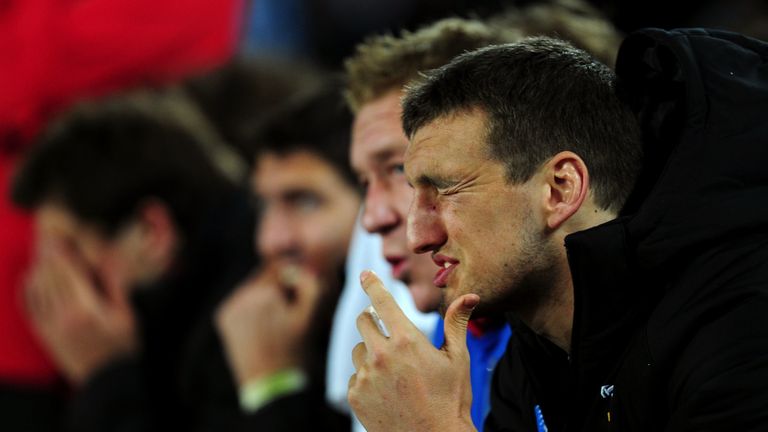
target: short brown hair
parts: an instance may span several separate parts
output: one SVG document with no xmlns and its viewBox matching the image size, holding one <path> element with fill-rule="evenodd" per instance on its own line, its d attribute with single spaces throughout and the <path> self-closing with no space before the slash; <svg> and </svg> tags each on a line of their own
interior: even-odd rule
<svg viewBox="0 0 768 432">
<path fill-rule="evenodd" d="M 516 42 L 527 36 L 551 36 L 566 40 L 589 53 L 612 68 L 622 36 L 597 10 L 582 0 L 554 0 L 547 3 L 538 3 L 522 8 L 511 8 L 485 21 L 456 18 L 444 19 L 423 27 L 415 32 L 402 31 L 399 37 L 392 35 L 373 36 L 357 46 L 355 54 L 345 62 L 348 83 L 345 96 L 350 107 L 354 113 L 364 104 L 378 98 L 396 87 L 403 87 L 423 72 L 442 66 L 460 54 L 490 45 Z"/>
<path fill-rule="evenodd" d="M 518 30 L 499 27 L 493 28 L 480 21 L 456 18 L 449 18 L 438 21 L 415 32 L 402 31 L 399 37 L 392 35 L 373 36 L 357 46 L 355 55 L 344 62 L 348 80 L 345 96 L 350 108 L 355 112 L 364 104 L 381 96 L 395 87 L 401 87 L 418 76 L 419 72 L 430 70 L 446 64 L 457 55 L 488 45 L 510 42 L 520 39 L 522 35 Z"/>
</svg>

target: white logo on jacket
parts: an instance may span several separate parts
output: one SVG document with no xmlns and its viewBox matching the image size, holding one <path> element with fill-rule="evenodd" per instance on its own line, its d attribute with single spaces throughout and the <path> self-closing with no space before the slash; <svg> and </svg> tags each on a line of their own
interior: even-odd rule
<svg viewBox="0 0 768 432">
<path fill-rule="evenodd" d="M 600 393 L 601 397 L 605 399 L 613 396 L 614 386 L 615 385 L 603 385 L 601 388 Z"/>
</svg>

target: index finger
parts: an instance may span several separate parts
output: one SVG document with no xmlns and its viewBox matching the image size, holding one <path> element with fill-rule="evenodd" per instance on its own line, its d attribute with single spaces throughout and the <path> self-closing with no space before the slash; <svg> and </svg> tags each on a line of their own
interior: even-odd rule
<svg viewBox="0 0 768 432">
<path fill-rule="evenodd" d="M 402 311 L 400 307 L 375 273 L 366 269 L 360 276 L 361 285 L 371 301 L 371 303 L 391 334 L 395 334 L 399 332 L 412 330 L 414 326 Z"/>
</svg>

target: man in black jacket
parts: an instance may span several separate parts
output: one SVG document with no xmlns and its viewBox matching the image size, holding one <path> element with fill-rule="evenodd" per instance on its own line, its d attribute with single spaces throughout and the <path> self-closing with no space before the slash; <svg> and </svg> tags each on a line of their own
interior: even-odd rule
<svg viewBox="0 0 768 432">
<path fill-rule="evenodd" d="M 571 356 L 568 361 L 522 334 L 500 367 L 493 423 L 498 431 L 524 424 L 513 407 L 530 406 L 517 397 L 510 384 L 521 377 L 538 395 L 548 394 L 548 405 L 539 397 L 544 418 L 550 430 L 694 431 L 764 430 L 768 403 L 768 334 L 762 322 L 768 309 L 765 298 L 768 287 L 768 250 L 765 233 L 768 210 L 758 197 L 768 181 L 759 161 L 767 157 L 765 96 L 768 92 L 765 44 L 733 34 L 698 30 L 675 31 L 645 30 L 627 38 L 620 52 L 616 70 L 628 90 L 626 97 L 637 114 L 643 131 L 645 157 L 643 173 L 623 212 L 630 216 L 566 238 L 577 303 L 572 332 Z"/>
<path fill-rule="evenodd" d="M 588 151 L 613 126 L 623 131 L 614 137 L 624 152 L 638 155 L 633 140 L 638 124 L 624 113 L 614 118 L 596 105 L 579 80 L 586 77 L 612 93 L 616 81 L 569 48 L 553 41 L 531 41 L 469 53 L 435 72 L 409 92 L 404 103 L 404 126 L 411 139 L 405 170 L 416 190 L 410 223 L 413 247 L 432 256 L 445 267 L 436 276 L 451 304 L 446 314 L 447 346 L 439 353 L 418 340 L 374 277 L 363 275 L 363 284 L 392 336 L 382 339 L 368 314 L 360 317 L 359 326 L 366 342 L 353 352 L 359 373 L 350 381 L 350 402 L 369 430 L 398 429 L 472 430 L 467 418 L 466 350 L 460 339 L 473 307 L 500 307 L 509 312 L 516 333 L 494 377 L 491 414 L 486 430 L 760 430 L 765 423 L 768 403 L 768 329 L 761 323 L 768 308 L 768 240 L 765 236 L 768 208 L 760 199 L 768 180 L 760 162 L 766 158 L 766 46 L 755 40 L 720 32 L 649 30 L 628 38 L 618 56 L 617 71 L 643 132 L 645 159 L 639 181 L 622 212 L 630 216 L 610 221 L 628 194 L 606 201 L 605 176 L 612 168 L 623 174 L 619 188 L 628 192 L 632 186 L 637 159 L 603 151 Z M 472 87 L 489 80 L 497 96 Z M 560 61 L 559 76 L 556 80 L 548 66 Z M 537 146 L 518 153 L 532 135 Z M 372 402 L 384 398 L 394 401 L 385 408 Z M 512 103 L 508 110 L 493 110 L 496 103 Z M 473 142 L 490 143 L 484 154 Z M 591 229 L 605 210 L 606 222 Z M 509 122 L 503 134 L 494 122 Z M 442 162 L 428 161 L 442 150 Z M 579 136 L 585 128 L 597 135 Z M 462 157 L 453 149 L 462 145 Z"/>
</svg>

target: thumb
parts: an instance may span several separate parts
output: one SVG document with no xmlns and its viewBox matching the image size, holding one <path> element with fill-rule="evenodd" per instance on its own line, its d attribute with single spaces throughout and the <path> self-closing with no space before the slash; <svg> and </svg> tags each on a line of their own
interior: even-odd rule
<svg viewBox="0 0 768 432">
<path fill-rule="evenodd" d="M 460 350 L 466 350 L 466 340 L 467 328 L 470 317 L 474 309 L 478 304 L 480 300 L 479 296 L 475 294 L 465 294 L 453 301 L 446 312 L 444 324 L 445 344 L 444 349 L 450 352 L 457 352 Z"/>
<path fill-rule="evenodd" d="M 310 311 L 314 309 L 324 290 L 320 280 L 315 274 L 308 270 L 302 270 L 295 286 L 298 290 L 297 297 L 297 303 L 300 308 L 306 311 Z"/>
</svg>

